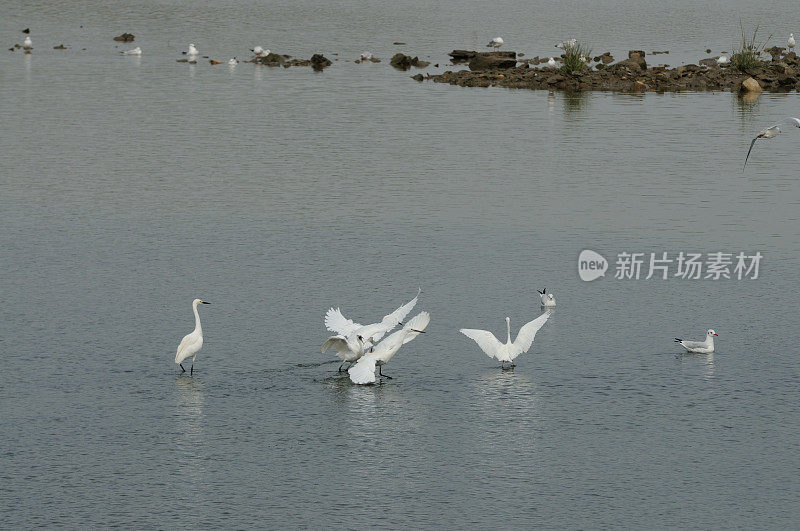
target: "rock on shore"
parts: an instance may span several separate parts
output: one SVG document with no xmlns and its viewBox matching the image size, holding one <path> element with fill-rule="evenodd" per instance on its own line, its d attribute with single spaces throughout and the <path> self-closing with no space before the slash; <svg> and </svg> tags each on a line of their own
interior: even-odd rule
<svg viewBox="0 0 800 531">
<path fill-rule="evenodd" d="M 450 71 L 427 77 L 435 82 L 464 86 L 480 87 L 495 86 L 518 88 L 575 91 L 598 90 L 629 92 L 652 91 L 658 92 L 711 90 L 742 91 L 757 91 L 756 86 L 766 91 L 783 92 L 800 89 L 800 58 L 792 52 L 770 50 L 774 60 L 764 62 L 760 67 L 744 72 L 704 61 L 705 65 L 690 64 L 671 68 L 664 66 L 648 66 L 644 50 L 630 50 L 627 59 L 614 63 L 610 53 L 602 54 L 595 68 L 590 68 L 582 72 L 568 74 L 555 67 L 534 68 L 527 61 L 517 66 L 514 52 L 474 52 L 455 49 L 450 55 L 455 63 L 469 62 L 470 70 Z"/>
</svg>

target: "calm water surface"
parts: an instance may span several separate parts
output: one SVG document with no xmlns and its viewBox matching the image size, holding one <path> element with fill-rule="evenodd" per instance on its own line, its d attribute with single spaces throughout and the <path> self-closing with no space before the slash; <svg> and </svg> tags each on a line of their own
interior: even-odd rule
<svg viewBox="0 0 800 531">
<path fill-rule="evenodd" d="M 797 528 L 800 433 L 797 307 L 800 241 L 797 137 L 790 133 L 755 148 L 745 174 L 740 169 L 750 139 L 761 127 L 798 112 L 798 94 L 762 95 L 756 104 L 744 104 L 728 93 L 623 95 L 599 92 L 581 96 L 415 83 L 385 63 L 396 50 L 429 57 L 443 69 L 450 49 L 479 46 L 496 34 L 527 55 L 552 54 L 552 43 L 574 35 L 623 57 L 628 49 L 671 50 L 664 62 L 697 61 L 707 46 L 719 54 L 736 40 L 739 18 L 785 38 L 792 2 L 476 2 L 339 2 L 138 2 L 113 7 L 33 1 L 5 9 L 0 27 L 4 47 L 21 41 L 23 27 L 33 28 L 34 55 L 0 52 L 0 323 L 0 517 L 5 527 L 61 526 L 200 527 L 566 527 Z M 428 333 L 402 349 L 385 371 L 396 378 L 374 387 L 354 387 L 321 353 L 324 311 L 333 304 L 364 323 L 411 299 L 419 284 L 424 290 L 418 307 L 433 314 Z M 587 247 L 614 259 L 618 252 L 763 252 L 760 279 L 747 281 L 579 280 L 575 259 Z M 559 307 L 513 372 L 503 372 L 457 329 L 487 328 L 502 336 L 506 314 L 515 328 L 539 314 L 537 288 L 554 292 Z M 325 71 L 176 64 L 189 41 L 214 58 L 245 57 L 255 43 L 304 58 L 319 50 L 339 61 Z M 206 341 L 191 379 L 172 364 L 176 344 L 193 327 L 190 303 L 195 296 L 212 302 L 201 310 Z M 700 338 L 709 326 L 720 332 L 715 355 L 680 356 L 672 337 Z M 120 57 L 111 36 L 130 30 L 145 52 L 141 59 Z M 350 61 L 368 49 L 385 62 L 357 66 Z"/>
</svg>

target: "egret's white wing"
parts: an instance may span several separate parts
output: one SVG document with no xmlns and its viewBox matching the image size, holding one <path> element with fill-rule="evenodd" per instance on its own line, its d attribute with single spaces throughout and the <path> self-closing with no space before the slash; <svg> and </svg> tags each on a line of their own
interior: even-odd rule
<svg viewBox="0 0 800 531">
<path fill-rule="evenodd" d="M 332 348 L 336 350 L 339 354 L 350 350 L 345 338 L 341 336 L 333 336 L 324 342 L 321 348 L 321 352 L 323 353 Z"/>
<path fill-rule="evenodd" d="M 200 348 L 195 349 L 191 348 L 200 340 L 200 336 L 193 333 L 185 335 L 180 344 L 176 352 L 175 363 L 180 363 L 199 349 Z"/>
<path fill-rule="evenodd" d="M 372 349 L 365 356 L 381 361 L 388 362 L 399 349 L 403 345 L 409 342 L 422 333 L 430 321 L 430 316 L 428 312 L 423 311 L 412 319 L 407 322 L 403 329 L 394 332 L 385 338 Z M 416 333 L 411 329 L 421 331 Z"/>
<path fill-rule="evenodd" d="M 348 369 L 348 373 L 350 378 L 353 383 L 362 385 L 376 382 L 375 373 L 376 361 L 374 357 L 370 356 L 363 357 L 353 366 Z"/>
<path fill-rule="evenodd" d="M 339 308 L 330 308 L 326 314 L 324 322 L 327 330 L 334 332 L 345 337 L 363 325 L 356 323 L 351 320 L 344 317 Z"/>
<path fill-rule="evenodd" d="M 430 313 L 423 311 L 407 322 L 403 330 L 409 330 L 404 339 L 402 344 L 406 344 L 418 336 L 426 328 L 430 321 Z M 415 330 L 419 331 L 421 332 L 410 331 Z"/>
<path fill-rule="evenodd" d="M 528 351 L 533 343 L 536 333 L 541 329 L 552 313 L 553 312 L 548 311 L 526 324 L 520 329 L 516 338 L 513 344 L 514 349 L 517 355 Z"/>
<path fill-rule="evenodd" d="M 404 319 L 417 303 L 421 290 L 419 290 L 417 296 L 413 299 L 386 316 L 378 323 L 367 325 L 358 330 L 365 340 L 372 339 L 373 343 L 377 343 L 383 336 L 397 326 Z"/>
<path fill-rule="evenodd" d="M 412 300 L 398 308 L 391 313 L 383 317 L 381 324 L 387 328 L 385 332 L 377 336 L 372 336 L 374 340 L 378 340 L 387 332 L 399 324 L 412 310 L 418 301 L 418 298 L 421 292 L 421 288 L 419 288 L 416 296 Z"/>
<path fill-rule="evenodd" d="M 498 354 L 504 345 L 490 332 L 485 330 L 471 329 L 460 329 L 460 332 L 466 336 L 474 340 L 478 345 L 490 358 L 494 358 Z"/>
</svg>

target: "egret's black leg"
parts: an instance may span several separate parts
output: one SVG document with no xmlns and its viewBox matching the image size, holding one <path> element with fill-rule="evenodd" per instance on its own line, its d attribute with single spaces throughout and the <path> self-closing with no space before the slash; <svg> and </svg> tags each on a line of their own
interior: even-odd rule
<svg viewBox="0 0 800 531">
<path fill-rule="evenodd" d="M 179 364 L 180 368 L 181 367 L 182 371 L 181 375 L 182 374 L 186 372 L 184 366 L 183 368 L 182 364 Z"/>
<path fill-rule="evenodd" d="M 340 366 L 337 372 L 341 373 L 342 372 L 344 371 L 342 370 L 344 366 L 344 364 L 347 362 L 343 362 Z"/>
<path fill-rule="evenodd" d="M 193 363 L 190 369 L 190 376 L 193 375 Z"/>
<path fill-rule="evenodd" d="M 384 377 L 388 379 L 393 379 L 391 376 L 383 375 L 381 371 L 382 371 L 382 365 L 380 365 L 378 366 L 379 370 L 379 376 Z"/>
</svg>

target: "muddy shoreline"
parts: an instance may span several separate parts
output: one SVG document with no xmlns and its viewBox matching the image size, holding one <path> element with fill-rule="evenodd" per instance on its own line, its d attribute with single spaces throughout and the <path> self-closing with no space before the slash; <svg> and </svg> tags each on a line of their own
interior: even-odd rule
<svg viewBox="0 0 800 531">
<path fill-rule="evenodd" d="M 538 90 L 555 90 L 576 92 L 593 90 L 625 92 L 729 91 L 736 92 L 787 92 L 800 89 L 800 58 L 793 52 L 787 52 L 781 48 L 775 47 L 767 50 L 772 58 L 759 67 L 742 72 L 725 65 L 718 65 L 715 58 L 702 59 L 700 64 L 690 64 L 673 67 L 647 65 L 645 51 L 631 50 L 626 59 L 616 62 L 608 52 L 595 58 L 592 65 L 582 72 L 568 74 L 561 71 L 560 64 L 554 67 L 538 65 L 547 62 L 538 58 L 524 59 L 514 52 L 476 52 L 456 50 L 450 53 L 454 64 L 468 63 L 469 69 L 447 72 L 428 76 L 424 79 L 465 87 L 485 87 L 494 86 Z M 757 87 L 751 82 L 745 83 L 751 77 L 757 82 Z"/>
</svg>

